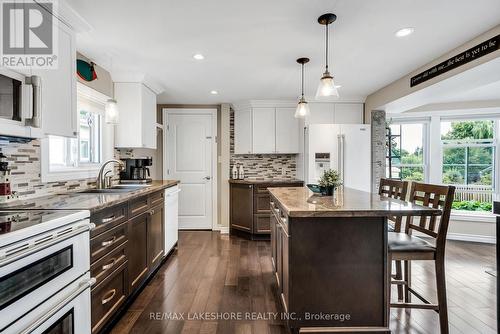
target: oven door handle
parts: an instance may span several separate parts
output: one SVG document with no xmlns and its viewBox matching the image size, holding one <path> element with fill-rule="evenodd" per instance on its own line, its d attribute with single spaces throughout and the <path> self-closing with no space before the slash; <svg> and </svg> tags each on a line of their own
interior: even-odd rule
<svg viewBox="0 0 500 334">
<path fill-rule="evenodd" d="M 58 243 L 68 239 L 74 236 L 85 232 L 91 230 L 95 228 L 95 224 L 91 223 L 85 223 L 87 224 L 77 226 L 69 232 L 60 235 L 47 240 L 47 241 L 37 244 L 29 246 L 11 255 L 6 256 L 2 258 L 0 253 L 0 267 L 7 265 L 25 257 L 34 253 L 38 252 L 51 246 Z"/>
<path fill-rule="evenodd" d="M 63 308 L 74 299 L 84 291 L 92 286 L 96 282 L 96 278 L 91 278 L 81 282 L 79 286 L 65 297 L 64 297 L 59 301 L 56 304 L 51 310 L 33 322 L 24 329 L 20 334 L 27 334 L 32 332 L 44 323 L 60 310 Z"/>
</svg>

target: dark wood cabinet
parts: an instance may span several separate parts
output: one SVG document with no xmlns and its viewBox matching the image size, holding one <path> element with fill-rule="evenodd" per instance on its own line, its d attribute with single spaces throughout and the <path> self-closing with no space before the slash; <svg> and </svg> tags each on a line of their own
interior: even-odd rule
<svg viewBox="0 0 500 334">
<path fill-rule="evenodd" d="M 108 325 L 130 299 L 135 297 L 138 291 L 161 264 L 164 257 L 164 189 L 156 192 L 127 201 L 91 214 L 91 220 L 97 227 L 91 231 L 90 250 L 91 276 L 97 279 L 91 291 L 91 311 L 92 333 L 105 332 Z"/>
<path fill-rule="evenodd" d="M 148 271 L 148 254 L 147 250 L 148 246 L 148 225 L 149 213 L 146 212 L 128 221 L 129 229 L 129 244 L 132 246 L 132 250 L 129 255 L 128 262 L 129 288 L 132 291 L 139 286 L 141 282 L 145 279 Z"/>
<path fill-rule="evenodd" d="M 125 262 L 101 282 L 94 287 L 91 292 L 91 324 L 93 333 L 98 332 L 103 328 L 106 323 L 117 310 L 125 301 L 128 295 L 127 282 L 127 264 Z"/>
<path fill-rule="evenodd" d="M 302 187 L 304 182 L 294 180 L 286 181 L 230 180 L 230 231 L 234 234 L 238 233 L 256 239 L 269 239 L 271 233 L 273 233 L 270 222 L 271 213 L 270 208 L 270 196 L 268 188 L 273 187 Z"/>
<path fill-rule="evenodd" d="M 148 256 L 147 254 L 149 271 L 153 271 L 157 268 L 161 261 L 164 254 L 164 208 L 162 203 L 161 205 L 154 208 L 149 212 L 147 234 Z"/>
</svg>

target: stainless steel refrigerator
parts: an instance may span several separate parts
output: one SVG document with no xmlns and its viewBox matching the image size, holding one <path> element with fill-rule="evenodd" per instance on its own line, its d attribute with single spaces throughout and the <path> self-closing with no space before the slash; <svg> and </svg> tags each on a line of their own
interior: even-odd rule
<svg viewBox="0 0 500 334">
<path fill-rule="evenodd" d="M 341 175 L 345 187 L 371 192 L 371 132 L 370 125 L 364 124 L 312 124 L 305 127 L 304 153 L 305 161 L 304 165 L 305 179 L 307 183 L 317 183 L 324 170 L 329 169 L 336 169 Z"/>
</svg>

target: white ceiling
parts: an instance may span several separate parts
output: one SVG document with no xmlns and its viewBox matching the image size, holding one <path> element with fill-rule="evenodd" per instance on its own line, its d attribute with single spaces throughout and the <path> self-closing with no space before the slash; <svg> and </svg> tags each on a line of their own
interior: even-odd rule
<svg viewBox="0 0 500 334">
<path fill-rule="evenodd" d="M 163 0 L 124 1 L 112 0 L 66 0 L 69 4 L 93 26 L 94 30 L 78 37 L 78 50 L 115 71 L 142 72 L 155 79 L 166 91 L 157 99 L 161 103 L 211 103 L 232 102 L 249 99 L 285 99 L 298 97 L 300 86 L 300 68 L 295 59 L 306 55 L 312 59 L 306 66 L 306 95 L 313 95 L 322 72 L 324 60 L 324 28 L 317 23 L 317 16 L 330 11 L 339 16 L 332 29 L 333 47 L 332 68 L 338 84 L 342 85 L 340 93 L 343 100 L 362 100 L 371 93 L 500 23 L 500 1 L 496 0 L 287 0 L 185 0 L 179 1 Z M 400 40 L 393 35 L 395 31 L 406 26 L 415 27 L 415 33 Z M 195 61 L 191 56 L 200 52 L 207 58 L 203 61 Z M 210 90 L 217 90 L 220 95 L 211 95 Z"/>
</svg>

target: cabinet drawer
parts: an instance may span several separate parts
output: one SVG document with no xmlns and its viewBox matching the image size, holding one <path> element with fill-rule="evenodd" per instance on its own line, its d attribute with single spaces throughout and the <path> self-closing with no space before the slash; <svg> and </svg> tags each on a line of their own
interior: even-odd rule
<svg viewBox="0 0 500 334">
<path fill-rule="evenodd" d="M 90 268 L 91 276 L 96 279 L 96 284 L 98 284 L 103 280 L 118 267 L 124 263 L 127 259 L 127 245 L 128 241 L 125 242 L 118 246 L 112 250 L 107 254 L 98 260 L 93 263 Z"/>
<path fill-rule="evenodd" d="M 137 199 L 133 200 L 129 203 L 129 217 L 131 218 L 136 216 L 147 211 L 149 207 L 149 205 L 148 196 L 144 196 Z"/>
<path fill-rule="evenodd" d="M 160 205 L 162 205 L 164 200 L 164 191 L 159 191 L 150 195 L 150 207 L 154 207 Z"/>
<path fill-rule="evenodd" d="M 254 231 L 252 231 L 256 234 L 270 234 L 270 214 L 255 214 L 254 217 Z"/>
<path fill-rule="evenodd" d="M 96 236 L 127 220 L 127 203 L 123 203 L 125 204 L 118 205 L 111 208 L 102 210 L 96 213 L 91 216 L 91 220 L 97 227 L 91 231 L 91 237 Z"/>
<path fill-rule="evenodd" d="M 269 214 L 270 212 L 270 208 L 269 210 L 270 204 L 270 196 L 268 192 L 264 193 L 259 193 L 254 196 L 254 213 L 257 214 L 262 214 L 260 213 Z"/>
<path fill-rule="evenodd" d="M 91 264 L 98 259 L 105 255 L 111 250 L 120 244 L 127 240 L 127 223 L 125 222 L 95 237 L 90 240 L 90 244 L 91 258 L 90 257 Z"/>
<path fill-rule="evenodd" d="M 124 302 L 127 296 L 127 282 L 126 261 L 91 291 L 91 313 L 92 333 L 98 332 L 106 323 L 110 318 Z"/>
</svg>

